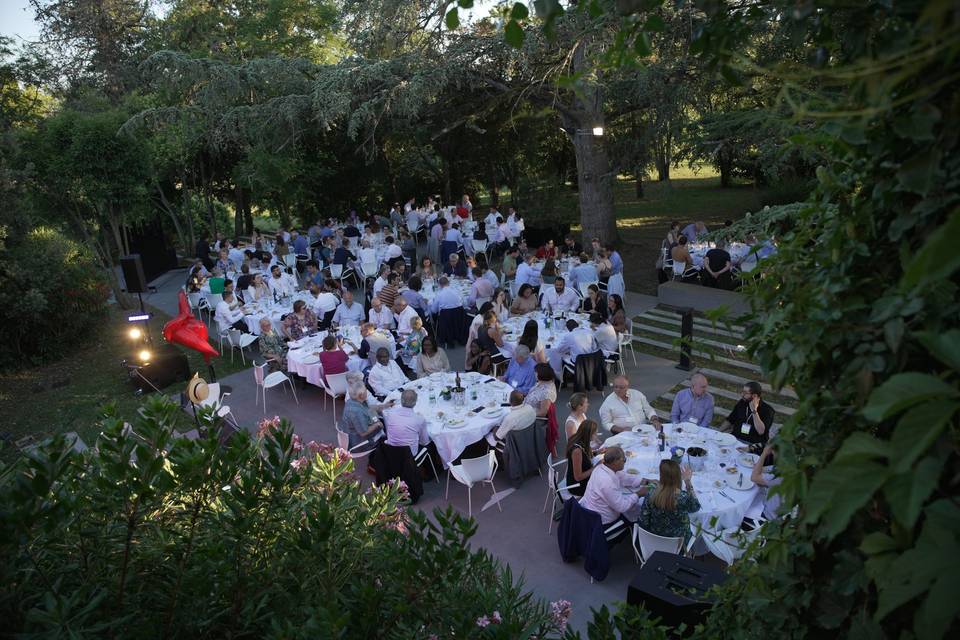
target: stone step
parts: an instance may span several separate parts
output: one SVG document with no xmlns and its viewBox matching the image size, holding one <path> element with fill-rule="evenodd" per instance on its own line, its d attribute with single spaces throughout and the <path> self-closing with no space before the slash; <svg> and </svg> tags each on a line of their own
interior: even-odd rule
<svg viewBox="0 0 960 640">
<path fill-rule="evenodd" d="M 657 308 L 652 308 L 645 313 L 653 314 L 668 319 L 679 319 L 681 314 Z M 717 321 L 716 326 L 732 331 L 735 333 L 744 334 L 747 329 L 743 326 L 732 323 L 728 323 L 721 321 Z M 701 325 L 708 328 L 712 328 L 715 324 L 710 320 L 705 318 L 694 316 L 694 325 Z"/>
<path fill-rule="evenodd" d="M 698 367 L 698 371 L 704 374 L 709 380 L 714 378 L 741 385 L 754 380 L 737 376 L 733 374 L 704 367 Z M 761 382 L 761 386 L 764 392 L 778 395 L 796 400 L 798 400 L 798 396 L 792 388 L 785 387 L 776 392 L 768 383 Z"/>
<path fill-rule="evenodd" d="M 694 324 L 694 339 L 701 335 L 714 335 L 727 337 L 742 341 L 744 339 L 743 334 L 733 332 L 718 328 L 714 328 L 708 324 L 699 324 L 695 319 Z M 652 314 L 649 312 L 637 316 L 638 319 L 644 320 L 677 326 L 681 326 L 681 317 L 675 314 L 673 318 L 669 318 Z M 638 320 L 634 319 L 634 324 Z"/>
<path fill-rule="evenodd" d="M 720 362 L 735 367 L 745 369 L 758 374 L 762 372 L 761 367 L 752 363 L 705 352 L 697 349 L 691 349 L 692 356 Z M 666 343 L 641 336 L 633 335 L 633 341 L 674 352 L 678 352 L 678 347 L 670 343 Z"/>
<path fill-rule="evenodd" d="M 712 387 L 708 389 L 711 394 L 731 400 L 735 403 L 741 399 L 741 395 L 718 387 Z M 796 410 L 790 407 L 775 403 L 765 399 L 764 402 L 769 405 L 779 414 L 788 416 L 794 414 Z M 681 384 L 686 387 L 690 386 L 690 380 L 684 380 Z"/>
<path fill-rule="evenodd" d="M 736 345 L 729 343 L 712 340 L 698 336 L 694 334 L 692 343 L 697 344 L 697 343 L 714 347 L 733 353 L 740 352 Z M 672 338 L 678 338 L 682 337 L 680 332 L 662 328 L 662 327 L 634 322 L 633 328 L 648 332 L 671 337 Z"/>
</svg>

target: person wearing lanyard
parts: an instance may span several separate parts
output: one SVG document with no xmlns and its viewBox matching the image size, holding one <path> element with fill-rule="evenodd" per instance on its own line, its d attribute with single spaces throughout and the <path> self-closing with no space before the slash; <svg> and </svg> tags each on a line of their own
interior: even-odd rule
<svg viewBox="0 0 960 640">
<path fill-rule="evenodd" d="M 737 449 L 759 453 L 767 442 L 769 438 L 769 432 L 774 420 L 775 412 L 773 408 L 762 400 L 762 386 L 756 382 L 749 382 L 742 388 L 742 396 L 720 428 L 721 431 L 732 432 L 736 437 L 748 445 Z"/>
</svg>

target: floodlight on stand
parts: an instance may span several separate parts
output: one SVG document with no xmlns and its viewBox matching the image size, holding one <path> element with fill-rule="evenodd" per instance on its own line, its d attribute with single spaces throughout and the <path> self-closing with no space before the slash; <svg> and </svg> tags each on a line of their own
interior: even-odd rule
<svg viewBox="0 0 960 640">
<path fill-rule="evenodd" d="M 133 340 L 140 340 L 143 335 L 142 331 L 137 327 L 132 327 L 128 333 L 129 337 Z"/>
<path fill-rule="evenodd" d="M 148 363 L 150 359 L 152 354 L 149 350 L 144 349 L 139 352 L 138 356 L 140 360 L 144 363 Z"/>
</svg>

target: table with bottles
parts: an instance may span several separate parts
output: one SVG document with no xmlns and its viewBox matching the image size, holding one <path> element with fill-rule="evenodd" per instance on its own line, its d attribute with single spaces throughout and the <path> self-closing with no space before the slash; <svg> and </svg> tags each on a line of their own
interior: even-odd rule
<svg viewBox="0 0 960 640">
<path fill-rule="evenodd" d="M 342 347 L 349 357 L 347 365 L 349 371 L 361 371 L 366 361 L 355 355 L 362 339 L 358 325 L 339 327 L 335 330 L 327 331 L 319 331 L 298 340 L 288 342 L 289 350 L 287 354 L 287 370 L 303 377 L 307 382 L 321 387 L 323 371 L 319 359 L 315 354 L 323 350 L 322 342 L 327 336 L 333 334 L 344 341 Z"/>
<path fill-rule="evenodd" d="M 503 336 L 507 352 L 512 354 L 527 322 L 532 319 L 538 323 L 538 340 L 543 346 L 549 362 L 555 372 L 562 372 L 562 356 L 552 348 L 558 345 L 563 336 L 567 333 L 566 322 L 570 319 L 576 320 L 581 327 L 589 327 L 589 314 L 577 312 L 568 312 L 548 314 L 539 310 L 518 316 L 512 316 L 501 324 L 504 334 Z"/>
<path fill-rule="evenodd" d="M 511 387 L 495 378 L 473 372 L 461 373 L 447 372 L 434 374 L 408 383 L 387 396 L 387 400 L 396 400 L 399 405 L 401 389 L 411 389 L 417 392 L 416 413 L 424 417 L 427 422 L 429 435 L 445 465 L 459 457 L 467 446 L 480 440 L 501 423 L 509 408 L 501 406 L 507 402 Z M 463 404 L 458 403 L 456 395 L 452 393 L 448 399 L 443 391 L 455 388 L 458 374 L 463 391 Z"/>
</svg>

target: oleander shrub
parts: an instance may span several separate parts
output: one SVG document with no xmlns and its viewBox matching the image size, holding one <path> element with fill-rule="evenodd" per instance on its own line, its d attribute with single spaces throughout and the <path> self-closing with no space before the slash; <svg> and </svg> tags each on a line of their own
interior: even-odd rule
<svg viewBox="0 0 960 640">
<path fill-rule="evenodd" d="M 514 638 L 555 636 L 563 632 L 569 612 L 561 605 L 550 608 L 529 595 L 507 570 L 486 553 L 467 549 L 476 525 L 450 509 L 427 516 L 402 508 L 405 487 L 400 483 L 365 490 L 353 473 L 353 461 L 341 450 L 316 442 L 302 443 L 286 420 L 263 420 L 257 434 L 239 433 L 222 445 L 219 425 L 211 412 L 200 415 L 209 437 L 193 440 L 175 436 L 186 416 L 169 401 L 152 397 L 128 423 L 110 409 L 95 447 L 76 454 L 61 435 L 9 466 L 0 466 L 0 613 L 5 633 L 38 638 L 411 638 L 454 637 Z"/>
<path fill-rule="evenodd" d="M 93 253 L 88 247 L 49 227 L 38 227 L 29 232 L 16 243 L 0 251 L 0 305 L 4 310 L 5 322 L 0 323 L 0 366 L 16 367 L 53 360 L 69 348 L 81 343 L 95 324 L 104 316 L 110 292 L 104 274 Z"/>
</svg>

